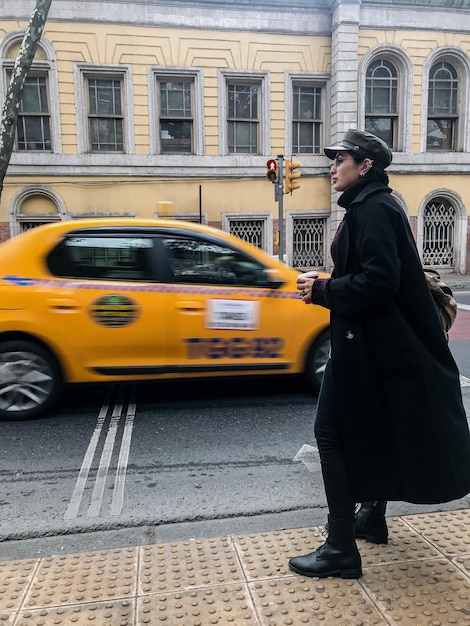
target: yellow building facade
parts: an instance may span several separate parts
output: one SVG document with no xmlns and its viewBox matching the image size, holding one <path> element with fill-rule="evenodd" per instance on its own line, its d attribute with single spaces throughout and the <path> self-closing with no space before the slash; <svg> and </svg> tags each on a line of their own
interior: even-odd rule
<svg viewBox="0 0 470 626">
<path fill-rule="evenodd" d="M 238 235 L 295 266 L 330 269 L 329 245 L 342 213 L 331 190 L 323 147 L 339 140 L 349 127 L 365 128 L 382 136 L 391 146 L 394 160 L 388 171 L 393 192 L 410 218 L 424 265 L 459 273 L 469 272 L 470 154 L 470 0 L 417 0 L 413 3 L 375 0 L 295 0 L 286 8 L 274 8 L 264 0 L 235 3 L 214 0 L 154 2 L 83 2 L 80 15 L 75 14 L 77 5 L 67 0 L 54 0 L 25 88 L 14 148 L 0 202 L 0 240 L 42 223 L 88 216 L 126 215 L 150 219 L 170 212 L 175 218 L 202 221 Z M 0 16 L 1 101 L 34 5 L 33 0 L 19 0 L 4 7 Z M 275 201 L 274 186 L 266 177 L 266 160 L 279 157 L 301 161 L 300 188 L 282 197 L 282 205 Z"/>
</svg>

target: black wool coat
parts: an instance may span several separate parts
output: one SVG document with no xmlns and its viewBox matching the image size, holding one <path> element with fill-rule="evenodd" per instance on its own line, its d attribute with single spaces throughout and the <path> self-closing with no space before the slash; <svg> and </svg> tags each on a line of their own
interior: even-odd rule
<svg viewBox="0 0 470 626">
<path fill-rule="evenodd" d="M 335 268 L 328 286 L 331 305 L 331 364 L 335 391 L 340 409 L 340 422 L 354 494 L 357 502 L 372 500 L 397 500 L 418 503 L 442 503 L 465 496 L 470 490 L 470 436 L 461 394 L 458 369 L 449 349 L 438 319 L 407 218 L 384 184 L 374 182 L 361 189 L 348 208 L 337 240 Z"/>
</svg>

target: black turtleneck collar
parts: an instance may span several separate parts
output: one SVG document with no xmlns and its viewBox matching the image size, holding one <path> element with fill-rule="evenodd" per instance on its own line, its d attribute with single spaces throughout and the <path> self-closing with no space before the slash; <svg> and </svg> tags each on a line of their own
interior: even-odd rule
<svg viewBox="0 0 470 626">
<path fill-rule="evenodd" d="M 346 189 L 343 193 L 338 199 L 337 203 L 339 205 L 347 210 L 349 209 L 352 202 L 356 197 L 359 193 L 363 189 L 371 182 L 366 179 L 362 178 L 357 181 L 357 182 L 352 184 L 349 188 Z"/>
</svg>

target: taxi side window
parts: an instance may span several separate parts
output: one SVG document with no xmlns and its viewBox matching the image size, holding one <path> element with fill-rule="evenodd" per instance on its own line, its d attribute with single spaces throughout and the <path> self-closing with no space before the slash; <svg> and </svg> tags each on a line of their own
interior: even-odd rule
<svg viewBox="0 0 470 626">
<path fill-rule="evenodd" d="M 161 240 L 168 254 L 168 260 L 176 283 L 208 284 L 219 285 L 254 286 L 265 276 L 265 268 L 255 261 L 236 250 L 219 244 L 210 240 L 180 237 L 166 237 Z"/>
<path fill-rule="evenodd" d="M 153 242 L 148 238 L 124 236 L 126 237 L 102 236 L 72 236 L 67 238 L 56 247 L 49 255 L 47 259 L 48 266 L 52 274 L 59 277 L 89 279 L 136 281 L 146 281 L 151 280 L 150 250 Z"/>
</svg>

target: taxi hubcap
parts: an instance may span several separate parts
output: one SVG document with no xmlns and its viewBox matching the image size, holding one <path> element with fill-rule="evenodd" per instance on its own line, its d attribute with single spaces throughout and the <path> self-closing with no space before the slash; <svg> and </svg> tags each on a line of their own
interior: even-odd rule
<svg viewBox="0 0 470 626">
<path fill-rule="evenodd" d="M 0 409 L 11 412 L 22 411 L 38 406 L 44 403 L 50 395 L 53 385 L 53 379 L 52 372 L 47 362 L 37 354 L 26 352 L 8 352 L 0 355 Z"/>
</svg>

